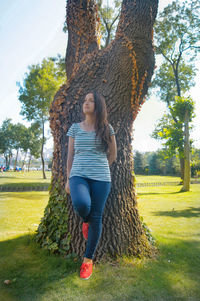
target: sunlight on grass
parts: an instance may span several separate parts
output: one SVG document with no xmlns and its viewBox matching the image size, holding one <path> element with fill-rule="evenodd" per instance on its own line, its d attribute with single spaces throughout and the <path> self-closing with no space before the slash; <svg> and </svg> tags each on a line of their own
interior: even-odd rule
<svg viewBox="0 0 200 301">
<path fill-rule="evenodd" d="M 17 184 L 22 183 L 20 184 L 35 183 L 35 184 L 38 183 L 38 184 L 45 183 L 50 183 L 51 176 L 51 172 L 49 171 L 45 171 L 45 172 L 47 179 L 43 179 L 43 175 L 42 171 L 18 172 L 11 171 L 9 172 L 0 173 L 0 185 L 7 184 Z"/>
<path fill-rule="evenodd" d="M 170 176 L 165 176 L 149 175 L 135 175 L 136 179 L 136 183 L 142 183 L 159 182 L 180 182 L 181 178 L 180 177 Z"/>
<path fill-rule="evenodd" d="M 0 240 L 2 240 L 11 237 L 15 237 L 24 233 L 30 232 L 31 233 L 36 229 L 42 216 L 45 207 L 48 201 L 49 196 L 49 192 L 43 191 L 45 192 L 30 191 L 32 192 L 17 192 L 13 193 L 9 192 L 4 192 L 0 193 L 0 217 L 1 221 L 0 232 Z"/>
<path fill-rule="evenodd" d="M 157 241 L 159 253 L 155 259 L 142 258 L 142 259 L 124 256 L 118 260 L 115 264 L 109 263 L 94 265 L 92 277 L 88 281 L 80 280 L 79 275 L 80 262 L 50 254 L 33 241 L 32 236 L 41 218 L 49 198 L 48 191 L 43 192 L 7 192 L 0 193 L 1 240 L 0 244 L 0 287 L 1 301 L 24 301 L 35 300 L 40 301 L 69 300 L 76 301 L 85 300 L 89 301 L 98 300 L 108 301 L 135 300 L 157 301 L 164 300 L 200 300 L 200 259 L 199 255 L 200 249 L 200 240 L 199 236 L 200 224 L 200 208 L 199 203 L 200 185 L 192 184 L 190 192 L 180 193 L 180 186 L 149 187 L 142 187 L 137 189 L 139 214 L 144 217 L 144 222 L 148 225 Z M 7 287 L 3 282 L 6 278 L 14 281 Z"/>
<path fill-rule="evenodd" d="M 199 190 L 200 185 L 194 183 L 191 188 L 192 191 L 188 192 L 180 193 L 179 190 L 180 190 L 179 186 L 156 187 L 137 188 L 138 197 L 138 201 L 140 213 L 144 218 L 145 221 L 152 230 L 156 232 L 155 235 L 160 237 L 160 235 L 170 238 L 170 235 L 185 239 L 192 236 L 196 237 L 199 231 L 200 227 L 200 219 L 199 221 L 200 213 L 199 202 L 200 188 Z M 189 226 L 191 230 L 191 234 L 188 230 Z M 192 217 L 192 223 L 189 222 Z"/>
</svg>

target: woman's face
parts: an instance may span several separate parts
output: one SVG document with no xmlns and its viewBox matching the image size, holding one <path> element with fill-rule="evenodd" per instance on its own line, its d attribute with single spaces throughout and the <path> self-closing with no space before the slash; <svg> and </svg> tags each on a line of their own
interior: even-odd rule
<svg viewBox="0 0 200 301">
<path fill-rule="evenodd" d="M 86 114 L 93 114 L 95 109 L 95 106 L 94 97 L 92 93 L 88 93 L 85 97 L 83 104 L 83 113 Z"/>
</svg>

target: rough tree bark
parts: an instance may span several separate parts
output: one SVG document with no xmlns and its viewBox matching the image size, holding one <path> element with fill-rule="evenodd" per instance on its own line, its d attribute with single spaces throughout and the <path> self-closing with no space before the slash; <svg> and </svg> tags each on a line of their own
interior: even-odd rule
<svg viewBox="0 0 200 301">
<path fill-rule="evenodd" d="M 115 39 L 104 49 L 100 50 L 97 41 L 97 34 L 98 12 L 94 1 L 78 1 L 68 0 L 67 7 L 68 42 L 66 56 L 66 69 L 68 81 L 60 89 L 56 94 L 50 109 L 50 125 L 54 140 L 54 146 L 52 172 L 52 187 L 50 191 L 50 196 L 59 178 L 63 190 L 66 180 L 67 168 L 66 168 L 68 144 L 67 132 L 72 123 L 81 121 L 81 108 L 85 95 L 93 89 L 97 89 L 106 99 L 109 121 L 112 125 L 116 133 L 117 149 L 117 159 L 111 166 L 112 187 L 104 210 L 102 235 L 95 253 L 94 262 L 106 258 L 119 256 L 123 254 L 130 255 L 151 255 L 153 248 L 146 236 L 141 223 L 137 205 L 137 198 L 134 184 L 132 148 L 131 144 L 133 137 L 133 123 L 145 99 L 154 69 L 153 25 L 157 12 L 158 0 L 124 0 L 123 2 Z M 68 218 L 67 230 L 71 237 L 70 246 L 66 253 L 74 252 L 82 257 L 85 250 L 86 244 L 81 231 L 82 221 L 75 213 L 73 209 L 70 194 L 65 197 L 65 206 L 67 206 Z"/>
</svg>

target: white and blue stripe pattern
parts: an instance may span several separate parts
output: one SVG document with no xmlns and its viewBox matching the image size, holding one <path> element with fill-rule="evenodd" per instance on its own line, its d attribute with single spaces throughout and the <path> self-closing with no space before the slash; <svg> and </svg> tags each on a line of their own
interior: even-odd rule
<svg viewBox="0 0 200 301">
<path fill-rule="evenodd" d="M 91 131 L 89 132 L 82 129 L 79 123 L 73 123 L 69 129 L 66 135 L 74 138 L 74 157 L 69 177 L 70 178 L 73 176 L 80 176 L 102 181 L 107 181 L 111 182 L 110 168 L 108 162 L 106 153 L 97 149 L 101 145 L 101 141 L 99 137 L 96 138 L 96 145 L 95 142 L 95 131 Z M 113 128 L 109 123 L 110 135 L 114 135 L 115 133 Z"/>
</svg>

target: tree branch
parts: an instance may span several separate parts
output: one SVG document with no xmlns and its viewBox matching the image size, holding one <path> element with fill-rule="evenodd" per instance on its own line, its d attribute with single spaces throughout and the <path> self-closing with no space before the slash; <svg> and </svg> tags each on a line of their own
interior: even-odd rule
<svg viewBox="0 0 200 301">
<path fill-rule="evenodd" d="M 111 29 L 113 25 L 119 17 L 120 16 L 120 12 L 116 17 L 111 24 L 111 28 L 110 26 Z"/>
<path fill-rule="evenodd" d="M 158 4 L 158 0 L 148 0 L 144 1 L 138 0 L 123 0 L 119 23 L 118 22 L 118 27 L 116 33 L 116 37 L 122 33 L 123 33 L 131 40 L 143 38 L 150 40 L 152 40 L 152 30 L 155 19 L 157 14 Z M 147 32 L 147 24 L 150 25 Z"/>
<path fill-rule="evenodd" d="M 164 53 L 160 47 L 157 47 L 157 48 L 161 53 L 166 60 L 173 66 L 174 62 L 173 60 L 171 61 Z"/>
<path fill-rule="evenodd" d="M 97 6 L 94 0 L 89 1 L 87 0 L 68 0 L 66 8 L 67 10 L 66 16 L 67 16 L 68 41 L 66 55 L 66 71 L 68 80 L 71 77 L 75 64 L 79 64 L 83 56 L 92 52 L 99 49 L 96 33 L 97 15 Z"/>
</svg>

